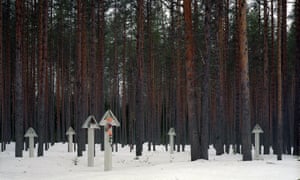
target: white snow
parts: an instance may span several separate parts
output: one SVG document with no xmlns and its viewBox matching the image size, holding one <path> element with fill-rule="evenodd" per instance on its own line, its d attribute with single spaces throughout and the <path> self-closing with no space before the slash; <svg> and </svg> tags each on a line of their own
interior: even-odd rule
<svg viewBox="0 0 300 180">
<path fill-rule="evenodd" d="M 276 161 L 276 155 L 262 155 L 263 160 L 243 162 L 240 154 L 227 154 L 220 156 L 216 156 L 213 147 L 209 151 L 209 161 L 201 160 L 190 162 L 190 153 L 188 147 L 185 152 L 175 152 L 171 155 L 165 151 L 164 146 L 157 146 L 157 151 L 148 152 L 145 144 L 143 155 L 140 159 L 135 160 L 135 151 L 130 152 L 128 146 L 122 148 L 119 145 L 119 152 L 113 152 L 113 170 L 108 172 L 103 171 L 104 152 L 101 153 L 99 145 L 96 145 L 96 154 L 94 167 L 87 167 L 87 155 L 85 152 L 83 156 L 77 159 L 77 165 L 73 164 L 76 158 L 76 152 L 67 153 L 68 144 L 57 143 L 45 152 L 44 157 L 36 157 L 36 148 L 34 158 L 29 158 L 28 151 L 23 151 L 23 158 L 14 158 L 14 144 L 11 143 L 5 152 L 0 152 L 0 180 L 28 179 L 61 179 L 66 180 L 70 179 L 74 180 L 79 179 L 89 180 L 98 179 L 121 180 L 199 180 L 216 180 L 220 179 L 225 180 L 264 180 L 268 178 L 270 180 L 296 180 L 300 179 L 300 163 L 295 156 L 284 155 L 282 161 Z"/>
</svg>

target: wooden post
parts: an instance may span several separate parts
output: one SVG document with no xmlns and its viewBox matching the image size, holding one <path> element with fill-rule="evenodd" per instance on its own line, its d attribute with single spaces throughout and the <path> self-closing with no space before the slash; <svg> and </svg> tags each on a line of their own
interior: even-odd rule
<svg viewBox="0 0 300 180">
<path fill-rule="evenodd" d="M 67 130 L 66 134 L 68 137 L 68 152 L 73 152 L 72 144 L 73 142 L 73 136 L 75 133 L 74 129 L 71 127 L 69 127 L 68 132 Z"/>
<path fill-rule="evenodd" d="M 29 139 L 29 156 L 30 158 L 34 157 L 34 137 L 38 137 L 35 131 L 32 127 L 30 127 L 25 134 L 24 137 L 28 137 Z"/>
<path fill-rule="evenodd" d="M 101 125 L 99 126 L 104 126 L 104 165 L 104 171 L 110 171 L 112 168 L 112 146 L 111 148 L 112 142 L 112 126 L 116 126 L 119 127 L 120 125 L 119 121 L 117 119 L 113 113 L 112 114 L 111 110 L 108 110 L 104 115 L 101 120 L 99 124 Z"/>
<path fill-rule="evenodd" d="M 168 133 L 169 137 L 170 149 L 170 154 L 173 154 L 174 152 L 174 136 L 176 136 L 175 129 L 174 128 L 170 128 L 169 132 Z"/>
<path fill-rule="evenodd" d="M 94 116 L 89 116 L 85 122 L 82 126 L 82 128 L 84 128 L 88 129 L 88 165 L 89 167 L 93 167 L 94 165 L 94 137 L 94 131 L 95 129 L 99 129 L 99 126 Z"/>
<path fill-rule="evenodd" d="M 260 159 L 259 155 L 260 139 L 260 133 L 263 133 L 263 131 L 259 125 L 257 123 L 251 132 L 255 134 L 255 147 L 254 158 L 255 160 L 259 160 Z"/>
</svg>

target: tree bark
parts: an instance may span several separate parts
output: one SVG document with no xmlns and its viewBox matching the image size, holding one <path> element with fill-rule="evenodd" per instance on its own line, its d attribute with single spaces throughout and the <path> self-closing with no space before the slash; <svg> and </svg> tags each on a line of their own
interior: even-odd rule
<svg viewBox="0 0 300 180">
<path fill-rule="evenodd" d="M 300 89 L 300 0 L 296 0 L 295 12 L 296 12 L 296 54 L 295 67 L 295 92 L 295 98 L 294 117 L 294 150 L 293 154 L 299 156 L 300 154 L 300 93 L 299 95 Z"/>
<path fill-rule="evenodd" d="M 15 3 L 16 9 L 16 54 L 15 75 L 15 137 L 16 141 L 15 148 L 15 157 L 22 157 L 23 155 L 22 150 L 23 152 L 24 140 L 24 129 L 23 131 L 24 121 L 23 123 L 24 116 L 23 112 L 24 108 L 23 109 L 24 103 L 23 89 L 22 74 L 22 69 L 23 65 L 21 57 L 22 34 L 22 21 L 23 15 L 22 17 L 23 7 L 23 1 L 21 0 L 16 0 L 16 5 Z"/>
<path fill-rule="evenodd" d="M 96 67 L 97 71 L 96 76 L 97 81 L 96 82 L 96 100 L 97 98 L 96 105 L 97 109 L 96 118 L 100 118 L 103 116 L 104 112 L 104 45 L 105 37 L 104 39 L 105 33 L 104 35 L 105 25 L 105 13 L 104 0 L 100 0 L 99 3 L 99 14 L 98 12 L 99 20 L 99 37 L 98 50 L 99 54 L 97 59 L 96 62 Z M 104 150 L 104 142 L 103 131 L 101 128 L 100 133 L 101 150 Z"/>
<path fill-rule="evenodd" d="M 238 0 L 239 10 L 239 21 L 238 25 L 239 31 L 239 41 L 240 53 L 239 53 L 241 61 L 240 64 L 241 64 L 240 69 L 241 67 L 241 83 L 242 105 L 241 104 L 242 111 L 242 145 L 243 161 L 247 161 L 252 160 L 251 153 L 251 126 L 250 105 L 250 101 L 249 80 L 249 76 L 248 55 L 248 51 L 247 30 L 247 26 L 246 15 L 247 5 L 246 0 Z"/>
<path fill-rule="evenodd" d="M 144 0 L 137 0 L 137 53 L 137 67 L 136 98 L 136 156 L 141 156 L 142 154 L 143 146 L 142 148 L 143 143 L 144 117 L 144 87 L 143 89 L 144 83 L 144 57 L 144 5 Z"/>
<path fill-rule="evenodd" d="M 217 111 L 216 134 L 216 142 L 215 146 L 217 155 L 222 155 L 224 152 L 224 139 L 225 130 L 224 132 L 225 118 L 225 87 L 225 72 L 224 43 L 224 12 L 223 1 L 218 1 L 217 7 L 218 11 L 217 25 L 218 27 L 217 37 L 218 57 L 218 77 L 219 75 L 217 82 Z"/>
<path fill-rule="evenodd" d="M 200 143 L 198 125 L 196 114 L 195 85 L 195 52 L 192 22 L 191 4 L 191 0 L 184 0 L 184 16 L 185 24 L 186 56 L 186 75 L 187 81 L 186 79 L 187 85 L 186 83 L 187 94 L 187 98 L 189 126 L 189 136 L 191 147 L 191 161 L 195 161 L 195 160 L 199 159 L 200 155 Z"/>
<path fill-rule="evenodd" d="M 5 65 L 4 53 L 3 42 L 3 7 L 1 2 L 0 4 L 0 114 L 1 132 L 1 151 L 3 152 L 6 148 L 6 139 L 8 131 L 7 128 L 7 123 L 8 119 L 5 118 L 5 110 L 6 112 L 5 103 L 5 72 L 4 66 L 5 68 L 8 68 L 3 65 Z"/>
<path fill-rule="evenodd" d="M 2 2 L 1 0 L 0 7 L 0 114 L 1 132 L 1 151 L 4 151 L 5 143 L 4 139 L 5 135 L 5 127 L 4 110 L 4 84 L 3 61 L 4 61 L 3 54 L 3 37 L 2 39 L 3 31 L 3 25 L 2 27 L 3 21 L 2 6 Z"/>
<path fill-rule="evenodd" d="M 264 0 L 264 37 L 264 83 L 264 111 L 263 115 L 264 115 L 263 119 L 264 125 L 263 124 L 264 130 L 264 154 L 269 154 L 270 140 L 269 130 L 270 128 L 270 123 L 269 114 L 270 114 L 269 105 L 269 66 L 268 39 L 268 5 L 267 0 Z"/>
<path fill-rule="evenodd" d="M 277 24 L 277 71 L 277 86 L 278 84 L 277 91 L 278 95 L 277 100 L 277 146 L 277 160 L 282 160 L 283 142 L 282 132 L 283 122 L 283 117 L 282 98 L 282 0 L 278 0 L 278 5 Z"/>
<path fill-rule="evenodd" d="M 205 62 L 204 67 L 204 76 L 203 85 L 202 106 L 202 116 L 201 137 L 201 143 L 200 158 L 208 160 L 209 136 L 208 137 L 209 130 L 208 132 L 209 124 L 209 113 L 210 105 L 209 107 L 210 89 L 210 55 L 211 50 L 210 31 L 211 30 L 210 25 L 211 7 L 210 0 L 205 0 L 205 17 L 204 21 L 205 41 L 205 53 L 204 58 Z"/>
<path fill-rule="evenodd" d="M 46 112 L 45 105 L 45 99 L 46 77 L 47 69 L 46 71 L 47 49 L 47 41 L 48 9 L 48 0 L 44 0 L 39 2 L 39 23 L 38 44 L 38 71 L 39 69 L 38 76 L 39 74 L 38 81 L 38 134 L 38 156 L 43 156 L 44 151 L 43 149 L 43 145 L 45 141 L 45 132 L 46 128 L 45 113 Z"/>
</svg>

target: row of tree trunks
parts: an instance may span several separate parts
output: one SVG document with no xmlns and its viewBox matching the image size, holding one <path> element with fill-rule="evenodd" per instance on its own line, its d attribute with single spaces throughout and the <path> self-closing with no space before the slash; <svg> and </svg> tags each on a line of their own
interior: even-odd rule
<svg viewBox="0 0 300 180">
<path fill-rule="evenodd" d="M 245 85 L 241 78 L 241 59 L 239 43 L 233 51 L 236 55 L 235 67 L 231 68 L 231 49 L 228 44 L 232 40 L 228 37 L 229 31 L 228 12 L 229 0 L 212 3 L 205 1 L 203 7 L 196 1 L 184 2 L 186 7 L 187 3 L 194 7 L 191 26 L 187 23 L 185 35 L 188 49 L 194 52 L 186 52 L 187 60 L 183 52 L 183 18 L 189 21 L 186 11 L 182 17 L 182 1 L 156 2 L 151 0 L 147 0 L 147 19 L 139 22 L 137 43 L 134 32 L 130 27 L 135 27 L 134 16 L 122 14 L 126 3 L 114 1 L 115 9 L 110 28 L 113 33 L 107 32 L 115 42 L 105 52 L 108 56 L 107 61 L 114 66 L 107 66 L 111 77 L 104 80 L 104 35 L 104 26 L 106 19 L 110 24 L 110 18 L 104 19 L 104 1 L 78 1 L 78 7 L 68 2 L 51 1 L 49 17 L 47 1 L 21 2 L 20 7 L 24 9 L 21 20 L 15 19 L 24 26 L 15 28 L 22 33 L 16 36 L 16 50 L 9 45 L 15 37 L 10 38 L 10 23 L 9 6 L 10 1 L 5 1 L 3 9 L 3 41 L 1 58 L 0 91 L 1 137 L 2 145 L 1 149 L 5 150 L 5 143 L 15 139 L 23 139 L 13 127 L 24 130 L 31 126 L 38 129 L 39 139 L 39 156 L 43 155 L 43 143 L 65 141 L 65 129 L 74 124 L 76 128 L 80 155 L 85 148 L 85 132 L 80 128 L 89 113 L 95 114 L 97 120 L 102 117 L 105 104 L 110 105 L 116 115 L 121 117 L 122 128 L 121 133 L 122 143 L 141 144 L 145 140 L 149 141 L 149 150 L 159 143 L 168 144 L 165 134 L 170 127 L 176 127 L 177 135 L 177 150 L 180 151 L 180 146 L 191 142 L 194 147 L 200 143 L 201 151 L 194 154 L 192 159 L 202 158 L 207 160 L 208 136 L 217 149 L 217 154 L 224 153 L 224 143 L 228 152 L 230 143 L 241 144 L 241 131 L 245 121 L 242 102 L 245 106 L 244 94 L 241 94 L 241 84 Z M 256 122 L 261 124 L 265 132 L 263 142 L 266 148 L 264 153 L 268 154 L 270 145 L 276 144 L 282 135 L 282 153 L 290 153 L 292 126 L 290 113 L 292 109 L 293 93 L 289 93 L 293 87 L 291 76 L 287 68 L 286 29 L 286 1 L 282 0 L 281 26 L 281 43 L 282 85 L 279 85 L 279 79 L 274 70 L 277 66 L 274 60 L 274 39 L 273 0 L 271 6 L 271 32 L 268 29 L 268 3 L 264 0 L 264 24 L 263 33 L 264 41 L 263 61 L 254 61 L 255 68 L 251 66 L 251 101 L 252 125 Z M 167 11 L 170 11 L 171 18 L 157 18 L 163 11 L 158 9 L 166 2 Z M 282 123 L 278 125 L 277 119 L 279 107 L 276 95 L 282 98 Z M 210 61 L 210 47 L 219 46 L 217 53 L 217 62 Z M 18 121 L 20 93 L 23 94 L 22 121 Z M 211 30 L 210 18 L 214 20 L 216 13 L 217 33 Z M 104 101 L 104 85 L 112 83 L 112 86 L 105 89 L 111 97 Z M 168 44 L 166 53 L 157 53 L 162 46 Z M 145 43 L 147 47 L 143 48 L 143 25 L 146 29 Z M 191 97 L 195 99 L 195 109 L 190 109 Z M 119 22 L 122 26 L 122 39 L 117 28 Z M 21 80 L 16 69 L 20 68 L 19 56 L 21 60 Z M 204 19 L 200 18 L 200 12 L 204 6 Z M 75 24 L 77 24 L 76 35 L 71 34 Z M 98 142 L 104 136 L 102 131 L 97 137 Z M 21 91 L 12 85 L 21 83 Z M 64 18 L 68 10 L 72 11 L 69 18 Z M 74 48 L 73 36 L 76 37 L 77 48 Z M 188 143 L 186 133 L 192 131 Z M 47 39 L 48 34 L 47 25 L 49 25 L 49 44 Z M 237 16 L 238 25 L 243 21 Z M 140 113 L 142 108 L 151 110 Z M 205 42 L 198 41 L 203 35 Z M 194 36 L 188 34 L 190 27 Z M 271 33 L 271 38 L 270 43 L 267 35 Z M 255 56 L 263 53 L 257 50 Z M 194 123 L 193 112 L 197 118 Z M 241 38 L 233 37 L 237 42 Z M 122 88 L 122 97 L 118 94 Z M 276 145 L 275 152 L 280 152 Z M 90 7 L 91 14 L 86 13 Z M 75 66 L 73 58 L 78 61 Z M 282 87 L 281 94 L 277 88 Z M 203 20 L 204 28 L 200 29 Z M 122 112 L 119 106 L 122 101 Z M 235 28 L 239 34 L 241 29 Z M 186 128 L 186 124 L 194 127 Z M 146 1 L 141 1 L 144 7 Z M 282 133 L 276 128 L 282 128 Z M 189 65 L 186 69 L 184 62 Z M 235 117 L 232 123 L 233 112 Z M 77 12 L 77 18 L 73 17 Z M 219 69 L 215 69 L 217 63 Z M 123 41 L 122 45 L 117 42 Z M 133 50 L 136 45 L 137 51 Z M 241 6 L 236 7 L 241 10 Z M 190 120 L 186 121 L 187 116 Z"/>
</svg>

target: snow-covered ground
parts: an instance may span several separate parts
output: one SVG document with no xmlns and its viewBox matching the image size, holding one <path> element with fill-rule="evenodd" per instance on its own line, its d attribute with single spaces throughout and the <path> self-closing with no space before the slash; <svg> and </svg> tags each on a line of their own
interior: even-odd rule
<svg viewBox="0 0 300 180">
<path fill-rule="evenodd" d="M 143 155 L 140 159 L 135 160 L 135 152 L 130 152 L 128 146 L 123 148 L 119 147 L 119 152 L 113 152 L 113 170 L 108 172 L 103 171 L 104 153 L 98 150 L 101 148 L 96 144 L 96 154 L 94 167 L 87 167 L 87 158 L 86 153 L 78 159 L 77 165 L 73 164 L 76 157 L 76 153 L 67 153 L 67 144 L 58 143 L 45 152 L 44 157 L 39 157 L 29 158 L 28 152 L 24 151 L 23 158 L 14 158 L 14 144 L 7 145 L 7 151 L 0 153 L 0 180 L 7 180 L 20 179 L 25 180 L 40 179 L 54 179 L 73 180 L 82 179 L 87 180 L 91 179 L 128 180 L 199 180 L 213 180 L 217 179 L 228 180 L 267 180 L 296 180 L 300 179 L 300 162 L 296 157 L 284 155 L 282 161 L 277 161 L 275 155 L 266 155 L 262 156 L 264 160 L 252 161 L 245 162 L 241 160 L 243 156 L 232 154 L 219 156 L 215 156 L 215 150 L 210 147 L 209 154 L 209 161 L 202 160 L 190 162 L 190 154 L 188 148 L 186 152 L 176 152 L 172 155 L 165 151 L 164 146 L 158 146 L 156 152 L 148 152 L 145 145 Z"/>
</svg>

